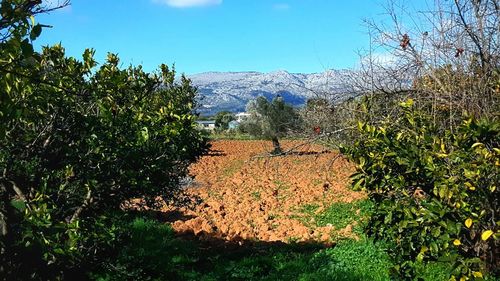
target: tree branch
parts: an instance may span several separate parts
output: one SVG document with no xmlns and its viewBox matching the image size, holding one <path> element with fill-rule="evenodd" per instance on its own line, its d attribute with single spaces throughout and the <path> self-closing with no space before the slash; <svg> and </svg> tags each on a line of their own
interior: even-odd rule
<svg viewBox="0 0 500 281">
<path fill-rule="evenodd" d="M 479 38 L 477 38 L 476 34 L 474 34 L 466 20 L 464 16 L 463 7 L 462 8 L 458 0 L 454 0 L 455 5 L 458 11 L 458 14 L 463 25 L 465 30 L 476 46 L 478 50 L 480 58 L 481 58 L 481 64 L 484 71 L 488 63 L 488 59 L 485 54 L 481 44 L 481 42 L 479 42 Z"/>
<path fill-rule="evenodd" d="M 79 218 L 80 215 L 83 210 L 90 204 L 92 199 L 91 194 L 92 194 L 90 188 L 89 188 L 82 204 L 82 205 L 79 206 L 69 220 L 68 223 L 72 223 Z"/>
</svg>

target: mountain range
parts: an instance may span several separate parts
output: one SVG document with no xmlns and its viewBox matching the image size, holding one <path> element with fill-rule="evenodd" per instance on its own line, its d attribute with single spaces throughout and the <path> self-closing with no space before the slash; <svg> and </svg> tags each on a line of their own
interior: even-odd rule
<svg viewBox="0 0 500 281">
<path fill-rule="evenodd" d="M 330 70 L 320 73 L 305 74 L 301 73 L 290 73 L 283 70 L 268 73 L 254 72 L 207 72 L 188 76 L 191 80 L 194 86 L 198 87 L 198 101 L 199 107 L 197 111 L 202 115 L 213 115 L 220 111 L 225 110 L 232 112 L 240 112 L 245 111 L 246 104 L 251 100 L 259 96 L 263 96 L 270 99 L 278 95 L 282 96 L 286 102 L 296 106 L 302 106 L 309 98 L 318 97 L 326 98 L 334 102 L 336 102 L 352 96 L 349 86 L 346 81 L 353 73 L 351 70 Z"/>
</svg>

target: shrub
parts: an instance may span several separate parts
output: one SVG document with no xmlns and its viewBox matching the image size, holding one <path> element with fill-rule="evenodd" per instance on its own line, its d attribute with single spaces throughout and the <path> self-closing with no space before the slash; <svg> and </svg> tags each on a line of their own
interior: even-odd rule
<svg viewBox="0 0 500 281">
<path fill-rule="evenodd" d="M 362 136 L 353 146 L 341 149 L 357 164 L 357 171 L 352 177 L 354 188 L 368 191 L 370 199 L 375 202 L 376 207 L 367 229 L 368 233 L 380 239 L 393 240 L 397 246 L 391 254 L 399 264 L 396 268 L 401 275 L 407 278 L 414 275 L 414 269 L 429 261 L 444 261 L 453 263 L 452 278 L 479 278 L 488 272 L 497 276 L 499 265 L 499 194 L 498 185 L 500 181 L 500 125 L 498 121 L 478 120 L 471 118 L 465 119 L 459 129 L 453 132 L 436 128 L 430 117 L 414 109 L 412 99 L 401 104 L 404 113 L 400 120 L 385 123 L 378 127 L 360 122 L 359 127 Z"/>
</svg>

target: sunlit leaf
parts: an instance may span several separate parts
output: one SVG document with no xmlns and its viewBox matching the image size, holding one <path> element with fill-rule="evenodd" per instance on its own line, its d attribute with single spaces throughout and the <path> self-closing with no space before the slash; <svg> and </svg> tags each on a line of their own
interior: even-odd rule
<svg viewBox="0 0 500 281">
<path fill-rule="evenodd" d="M 473 274 L 474 277 L 479 278 L 483 278 L 483 274 L 480 272 L 478 272 L 474 271 Z"/>
<path fill-rule="evenodd" d="M 491 230 L 487 230 L 483 232 L 481 236 L 481 238 L 484 242 L 485 241 L 493 234 L 493 231 Z"/>
<path fill-rule="evenodd" d="M 471 147 L 471 148 L 475 148 L 479 146 L 485 146 L 483 145 L 485 144 L 481 143 L 477 142 L 479 143 L 474 143 Z"/>
<path fill-rule="evenodd" d="M 466 218 L 465 225 L 468 229 L 469 228 L 471 227 L 473 222 L 471 218 L 468 218 L 467 220 Z"/>
</svg>

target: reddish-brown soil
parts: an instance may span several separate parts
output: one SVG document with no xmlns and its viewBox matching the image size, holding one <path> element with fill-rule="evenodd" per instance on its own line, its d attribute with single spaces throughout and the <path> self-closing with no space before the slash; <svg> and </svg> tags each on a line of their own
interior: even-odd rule
<svg viewBox="0 0 500 281">
<path fill-rule="evenodd" d="M 191 167 L 190 172 L 195 178 L 195 184 L 188 188 L 189 194 L 198 196 L 204 201 L 193 209 L 183 208 L 165 207 L 162 212 L 180 215 L 178 219 L 172 220 L 172 226 L 179 233 L 185 233 L 233 241 L 303 241 L 331 242 L 331 235 L 350 236 L 352 225 L 348 225 L 345 229 L 335 230 L 333 226 L 314 227 L 315 223 L 305 223 L 299 208 L 308 204 L 320 205 L 316 212 L 320 212 L 334 202 L 349 202 L 363 198 L 365 194 L 348 190 L 348 178 L 353 169 L 352 165 L 342 157 L 336 157 L 336 153 L 329 151 L 318 145 L 303 146 L 294 153 L 284 157 L 255 157 L 273 149 L 271 143 L 266 141 L 246 141 L 222 140 L 212 142 L 212 152 Z M 300 141 L 283 141 L 284 149 L 296 146 Z M 309 220 L 315 220 L 310 216 Z"/>
</svg>

